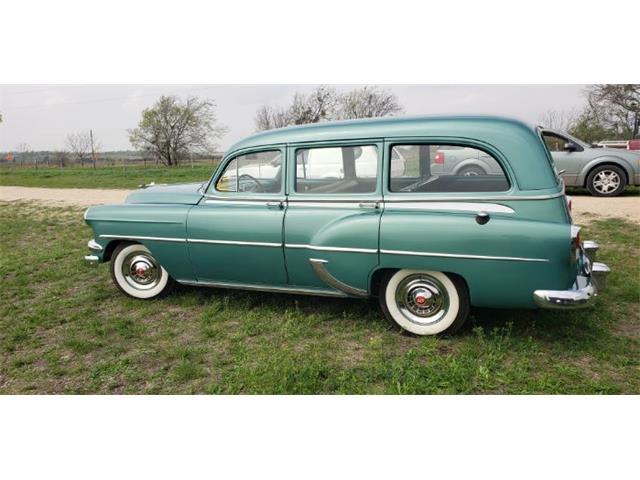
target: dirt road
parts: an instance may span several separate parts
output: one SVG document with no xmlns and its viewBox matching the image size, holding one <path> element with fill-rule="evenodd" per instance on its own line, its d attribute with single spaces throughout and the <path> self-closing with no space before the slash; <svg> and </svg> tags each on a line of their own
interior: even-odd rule
<svg viewBox="0 0 640 480">
<path fill-rule="evenodd" d="M 0 201 L 17 201 L 21 200 L 38 201 L 56 205 L 67 205 L 88 206 L 98 204 L 122 203 L 131 190 L 98 189 L 68 189 L 46 188 L 16 187 L 0 186 Z M 583 195 L 579 196 L 572 196 L 574 221 L 580 224 L 588 223 L 596 218 L 623 218 L 640 224 L 640 196 L 627 196 L 605 199 Z"/>
</svg>

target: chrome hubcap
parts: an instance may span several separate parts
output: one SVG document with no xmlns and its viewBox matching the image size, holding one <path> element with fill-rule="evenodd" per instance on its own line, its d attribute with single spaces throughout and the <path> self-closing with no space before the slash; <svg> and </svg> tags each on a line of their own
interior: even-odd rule
<svg viewBox="0 0 640 480">
<path fill-rule="evenodd" d="M 463 176 L 477 176 L 480 174 L 476 171 L 472 170 L 464 173 Z"/>
<path fill-rule="evenodd" d="M 161 270 L 154 258 L 146 253 L 135 252 L 128 255 L 125 259 L 122 265 L 122 272 L 123 276 L 129 285 L 139 290 L 147 290 L 155 287 L 160 280 L 161 274 Z"/>
<path fill-rule="evenodd" d="M 609 170 L 603 170 L 594 177 L 593 184 L 594 189 L 600 193 L 605 194 L 610 193 L 614 191 L 620 186 L 621 180 L 619 175 L 617 172 Z"/>
<path fill-rule="evenodd" d="M 401 281 L 397 288 L 395 297 L 397 306 L 401 313 L 409 320 L 414 323 L 421 325 L 427 325 L 436 323 L 442 319 L 446 314 L 449 308 L 449 299 L 445 287 L 436 279 L 428 275 L 420 274 L 416 274 L 407 277 Z"/>
</svg>

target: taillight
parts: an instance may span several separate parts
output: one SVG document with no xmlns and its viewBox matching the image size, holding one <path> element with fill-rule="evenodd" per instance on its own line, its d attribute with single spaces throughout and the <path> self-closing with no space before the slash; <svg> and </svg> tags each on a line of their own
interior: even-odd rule
<svg viewBox="0 0 640 480">
<path fill-rule="evenodd" d="M 440 164 L 440 165 L 444 164 L 445 156 L 444 152 L 440 151 L 437 151 L 435 155 L 434 162 L 436 164 Z"/>
</svg>

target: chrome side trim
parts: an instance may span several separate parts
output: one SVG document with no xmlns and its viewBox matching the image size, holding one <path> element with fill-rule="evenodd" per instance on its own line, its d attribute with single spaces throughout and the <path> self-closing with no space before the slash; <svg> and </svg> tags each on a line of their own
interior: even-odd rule
<svg viewBox="0 0 640 480">
<path fill-rule="evenodd" d="M 195 281 L 185 280 L 176 280 L 177 282 L 185 285 L 209 287 L 255 291 L 307 295 L 334 297 L 344 297 L 348 296 L 339 291 L 334 291 L 293 287 L 280 287 L 264 285 L 247 284 L 228 282 Z"/>
<path fill-rule="evenodd" d="M 304 208 L 323 208 L 346 209 L 355 209 L 357 210 L 363 208 L 359 206 L 364 202 L 361 200 L 351 202 L 330 202 L 312 201 L 301 201 L 289 202 L 288 205 L 289 208 L 297 208 L 295 207 Z"/>
<path fill-rule="evenodd" d="M 521 257 L 489 256 L 461 254 L 449 254 L 430 252 L 402 251 L 381 249 L 379 253 L 397 255 L 420 256 L 433 257 L 456 258 L 472 259 L 491 260 L 511 261 L 532 262 L 548 262 L 548 259 L 531 258 Z"/>
<path fill-rule="evenodd" d="M 387 204 L 385 210 L 399 210 L 403 209 L 418 210 L 443 210 L 464 211 L 476 213 L 482 211 L 493 213 L 501 213 L 512 214 L 516 212 L 511 208 L 500 204 L 473 202 L 397 202 Z"/>
<path fill-rule="evenodd" d="M 279 200 L 232 200 L 208 199 L 203 203 L 208 204 L 241 205 L 262 206 L 266 206 L 270 202 Z"/>
<path fill-rule="evenodd" d="M 372 198 L 366 196 L 366 194 L 356 197 L 329 197 L 329 198 L 322 196 L 301 194 L 304 196 L 290 196 L 288 200 L 290 204 L 317 203 L 324 205 L 333 203 L 354 204 L 358 204 L 362 202 L 381 202 L 384 200 L 380 197 Z"/>
<path fill-rule="evenodd" d="M 136 240 L 164 241 L 167 242 L 185 242 L 188 240 L 185 238 L 174 238 L 164 237 L 142 236 L 120 235 L 100 235 L 101 238 L 110 238 Z"/>
<path fill-rule="evenodd" d="M 203 195 L 207 200 L 233 203 L 234 202 L 246 202 L 253 203 L 257 202 L 278 201 L 283 201 L 287 200 L 283 197 L 232 197 L 216 195 L 208 194 Z"/>
<path fill-rule="evenodd" d="M 377 249 L 358 248 L 342 247 L 318 246 L 311 245 L 305 244 L 285 244 L 285 248 L 300 249 L 307 249 L 317 251 L 341 252 L 364 253 L 378 253 Z"/>
<path fill-rule="evenodd" d="M 91 239 L 87 244 L 88 248 L 93 251 L 98 251 L 98 252 L 103 250 L 103 247 L 99 244 L 93 239 Z"/>
<path fill-rule="evenodd" d="M 562 197 L 565 193 L 563 191 L 557 193 L 542 195 L 510 195 L 484 196 L 479 195 L 474 197 L 466 196 L 457 197 L 449 196 L 434 196 L 432 197 L 426 196 L 418 198 L 401 198 L 385 197 L 385 203 L 411 202 L 460 201 L 509 201 L 532 200 L 542 200 Z"/>
<path fill-rule="evenodd" d="M 326 267 L 328 260 L 318 259 L 309 259 L 309 260 L 316 275 L 325 283 L 331 287 L 348 295 L 359 297 L 367 297 L 368 295 L 367 291 L 354 287 L 342 282 L 329 273 Z"/>
<path fill-rule="evenodd" d="M 187 238 L 188 243 L 218 244 L 225 245 L 233 245 L 250 246 L 273 247 L 283 247 L 282 243 L 260 242 L 237 241 L 217 240 L 197 239 Z"/>
</svg>

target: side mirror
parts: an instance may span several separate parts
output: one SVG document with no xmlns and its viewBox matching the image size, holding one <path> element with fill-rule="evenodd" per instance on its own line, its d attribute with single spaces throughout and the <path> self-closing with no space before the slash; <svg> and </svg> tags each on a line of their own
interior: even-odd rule
<svg viewBox="0 0 640 480">
<path fill-rule="evenodd" d="M 569 152 L 574 152 L 578 149 L 577 148 L 575 144 L 571 142 L 568 142 L 564 144 L 563 150 Z"/>
</svg>

